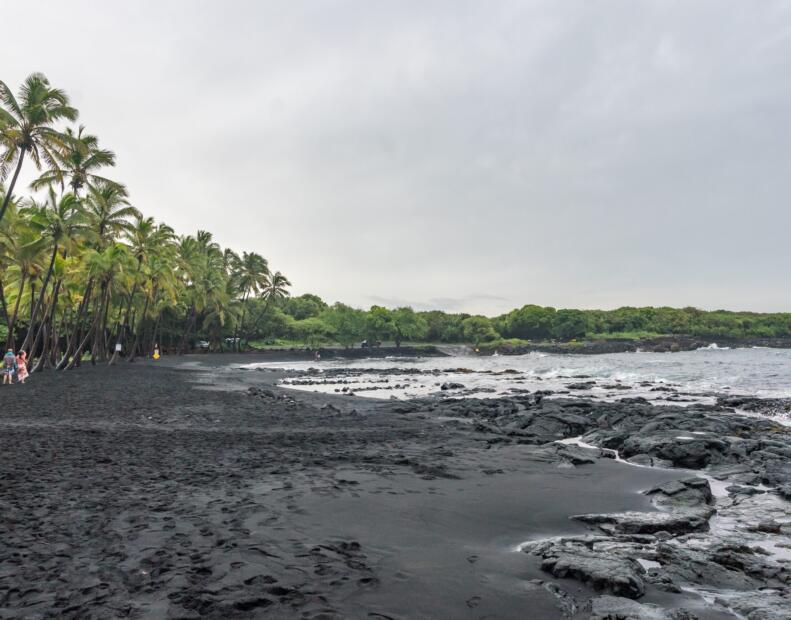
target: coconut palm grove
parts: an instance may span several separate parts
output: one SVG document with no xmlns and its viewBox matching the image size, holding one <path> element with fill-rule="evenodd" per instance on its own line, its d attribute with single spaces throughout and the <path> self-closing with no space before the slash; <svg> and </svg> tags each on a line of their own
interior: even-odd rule
<svg viewBox="0 0 791 620">
<path fill-rule="evenodd" d="M 70 369 L 83 361 L 115 363 L 151 355 L 155 348 L 172 355 L 197 350 L 225 351 L 268 346 L 352 346 L 359 342 L 403 341 L 487 343 L 602 338 L 637 338 L 675 334 L 730 338 L 791 336 L 791 315 L 664 308 L 622 308 L 610 311 L 562 309 L 528 305 L 496 318 L 375 306 L 366 311 L 338 303 L 330 306 L 316 295 L 289 296 L 290 279 L 272 267 L 260 253 L 220 248 L 208 230 L 184 236 L 136 208 L 130 190 L 110 173 L 117 160 L 114 151 L 101 147 L 99 138 L 88 131 L 66 92 L 52 85 L 44 75 L 33 72 L 16 90 L 0 80 L 0 314 L 0 334 L 8 348 L 28 351 L 31 370 Z M 34 168 L 38 177 L 27 187 L 19 187 L 20 171 L 26 166 Z"/>
<path fill-rule="evenodd" d="M 166 224 L 146 216 L 131 204 L 129 192 L 123 183 L 103 175 L 115 165 L 115 153 L 100 147 L 98 138 L 88 133 L 85 126 L 71 127 L 80 115 L 64 91 L 51 85 L 45 76 L 34 73 L 15 91 L 0 81 L 0 139 L 3 147 L 0 178 L 8 183 L 0 194 L 0 297 L 7 347 L 28 350 L 36 359 L 33 370 L 47 368 L 70 369 L 86 355 L 93 361 L 117 362 L 121 355 L 132 361 L 137 355 L 150 353 L 159 341 L 166 350 L 186 351 L 204 337 L 221 350 L 224 336 L 233 344 L 264 313 L 288 295 L 289 280 L 280 272 L 271 270 L 266 259 L 254 252 L 238 254 L 215 243 L 210 232 L 179 236 Z M 41 173 L 31 185 L 32 196 L 23 197 L 17 184 L 21 168 L 27 164 Z M 262 305 L 256 315 L 250 312 L 254 300 Z"/>
</svg>

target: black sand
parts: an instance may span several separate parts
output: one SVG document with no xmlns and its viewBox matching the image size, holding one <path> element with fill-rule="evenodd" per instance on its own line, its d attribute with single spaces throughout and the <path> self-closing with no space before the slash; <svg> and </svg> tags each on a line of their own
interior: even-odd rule
<svg viewBox="0 0 791 620">
<path fill-rule="evenodd" d="M 397 414 L 370 400 L 283 392 L 289 398 L 267 401 L 247 395 L 246 386 L 270 384 L 276 373 L 210 370 L 235 361 L 229 356 L 83 368 L 71 372 L 34 375 L 26 386 L 0 387 L 0 617 L 146 618 L 237 617 L 369 618 L 563 618 L 553 594 L 529 579 L 546 579 L 535 558 L 512 549 L 527 539 L 588 530 L 567 518 L 574 513 L 651 508 L 639 491 L 675 474 L 628 467 L 604 460 L 584 468 L 566 469 L 538 457 L 529 445 L 492 445 L 462 424 L 440 421 L 419 413 Z M 594 593 L 576 581 L 563 580 L 564 588 L 582 598 Z M 664 594 L 649 590 L 643 601 L 662 602 Z"/>
</svg>

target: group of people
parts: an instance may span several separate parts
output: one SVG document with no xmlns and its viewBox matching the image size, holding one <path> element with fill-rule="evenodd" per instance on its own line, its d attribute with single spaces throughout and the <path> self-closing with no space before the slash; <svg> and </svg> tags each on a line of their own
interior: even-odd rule
<svg viewBox="0 0 791 620">
<path fill-rule="evenodd" d="M 14 375 L 16 375 L 18 383 L 24 384 L 28 376 L 27 361 L 27 355 L 25 351 L 20 351 L 18 355 L 15 355 L 13 349 L 9 349 L 3 359 L 2 372 L 3 370 L 3 384 L 12 384 Z"/>
</svg>

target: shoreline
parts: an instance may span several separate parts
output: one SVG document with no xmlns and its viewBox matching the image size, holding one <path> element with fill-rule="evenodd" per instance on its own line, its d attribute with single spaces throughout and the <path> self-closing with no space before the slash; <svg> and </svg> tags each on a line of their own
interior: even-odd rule
<svg viewBox="0 0 791 620">
<path fill-rule="evenodd" d="M 566 342 L 526 342 L 519 344 L 502 343 L 482 344 L 477 347 L 465 344 L 431 343 L 398 347 L 387 345 L 371 348 L 330 346 L 290 348 L 253 349 L 241 352 L 194 352 L 181 355 L 169 354 L 161 358 L 192 358 L 208 356 L 239 357 L 246 360 L 250 356 L 260 356 L 263 361 L 312 361 L 316 350 L 320 352 L 322 359 L 356 359 L 398 357 L 446 357 L 454 355 L 523 355 L 536 352 L 565 355 L 593 355 L 632 352 L 681 352 L 709 348 L 764 348 L 791 349 L 791 338 L 717 338 L 682 336 L 664 336 L 655 338 L 627 339 L 586 340 Z"/>
<path fill-rule="evenodd" d="M 577 342 L 566 342 L 550 343 L 542 342 L 513 345 L 506 344 L 487 346 L 482 350 L 482 354 L 492 354 L 496 351 L 500 355 L 522 355 L 532 352 L 559 354 L 575 354 L 590 355 L 632 352 L 645 352 L 668 353 L 688 351 L 709 348 L 771 348 L 786 349 L 791 348 L 791 338 L 744 338 L 740 339 L 692 337 L 688 336 L 668 336 L 662 337 L 629 340 L 625 339 L 585 340 Z"/>
<path fill-rule="evenodd" d="M 87 365 L 77 373 L 43 373 L 18 390 L 5 392 L 0 418 L 5 482 L 0 493 L 5 517 L 0 535 L 8 548 L 0 553 L 0 618 L 19 613 L 143 617 L 366 617 L 476 617 L 523 618 L 527 609 L 539 618 L 583 618 L 584 607 L 608 603 L 592 584 L 543 571 L 547 558 L 511 550 L 519 543 L 557 537 L 569 540 L 597 531 L 570 516 L 629 511 L 661 516 L 655 497 L 641 492 L 689 477 L 689 472 L 622 466 L 600 451 L 545 442 L 554 433 L 581 435 L 603 403 L 531 403 L 527 397 L 475 402 L 463 398 L 437 403 L 359 399 L 290 390 L 274 385 L 281 372 L 235 372 L 228 364 L 249 362 L 250 354 L 189 356 L 112 367 Z M 689 609 L 704 619 L 734 618 L 728 610 L 707 604 L 696 593 L 667 591 L 637 571 L 645 591 L 636 604 Z M 617 404 L 610 407 L 624 416 L 658 416 L 660 412 Z M 517 430 L 514 416 L 533 415 L 533 425 Z M 592 437 L 603 446 L 614 440 L 603 428 Z M 573 598 L 578 609 L 571 614 L 561 591 Z M 505 413 L 507 403 L 524 407 L 523 413 Z"/>
</svg>

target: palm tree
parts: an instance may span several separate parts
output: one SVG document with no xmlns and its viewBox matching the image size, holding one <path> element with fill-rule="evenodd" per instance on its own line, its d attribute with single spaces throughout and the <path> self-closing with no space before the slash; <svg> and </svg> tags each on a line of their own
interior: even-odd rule
<svg viewBox="0 0 791 620">
<path fill-rule="evenodd" d="M 234 333 L 233 344 L 236 351 L 240 350 L 240 342 L 237 338 L 243 333 L 246 310 L 245 303 L 251 294 L 262 292 L 269 283 L 270 273 L 267 260 L 255 252 L 248 253 L 244 252 L 236 267 L 235 278 L 238 289 L 242 294 L 241 303 L 242 307 L 241 318 Z"/>
<path fill-rule="evenodd" d="M 69 370 L 80 363 L 83 351 L 89 338 L 93 333 L 96 317 L 96 303 L 94 297 L 95 282 L 102 277 L 103 271 L 107 265 L 104 254 L 94 249 L 86 249 L 81 256 L 80 271 L 85 274 L 87 278 L 80 302 L 75 314 L 71 334 L 62 358 L 57 364 L 56 369 L 60 370 L 64 369 Z M 94 309 L 92 321 L 90 318 L 91 314 L 89 310 L 92 300 Z M 85 323 L 90 320 L 89 326 L 85 329 Z"/>
<path fill-rule="evenodd" d="M 148 350 L 153 350 L 157 341 L 157 330 L 160 326 L 163 312 L 167 309 L 176 306 L 178 294 L 178 280 L 173 270 L 176 254 L 174 245 L 170 243 L 159 247 L 156 253 L 152 255 L 147 266 L 146 273 L 149 285 L 148 293 L 155 321 L 152 331 L 152 337 Z M 135 339 L 139 340 L 140 334 Z"/>
<path fill-rule="evenodd" d="M 129 295 L 123 323 L 118 332 L 115 350 L 109 364 L 113 364 L 118 360 L 119 350 L 129 330 L 132 307 L 136 294 L 141 284 L 144 270 L 155 257 L 171 256 L 172 252 L 173 231 L 169 226 L 161 224 L 157 225 L 153 218 L 137 214 L 131 226 L 126 232 L 126 237 L 129 243 L 130 252 L 136 262 L 136 272 L 132 275 L 133 285 Z M 135 343 L 129 354 L 129 360 L 133 362 L 140 335 L 139 330 L 135 332 Z M 145 301 L 146 305 L 142 313 L 141 319 L 145 318 L 150 297 L 146 294 Z M 172 272 L 172 263 L 167 266 Z"/>
<path fill-rule="evenodd" d="M 118 278 L 128 273 L 134 273 L 135 263 L 127 248 L 123 243 L 116 242 L 101 251 L 107 259 L 107 268 L 102 275 L 100 282 L 100 289 L 103 293 L 99 308 L 99 315 L 94 332 L 91 350 L 91 363 L 95 365 L 97 359 L 106 360 L 108 351 L 108 324 L 110 313 L 110 304 Z"/>
<path fill-rule="evenodd" d="M 290 294 L 287 287 L 291 286 L 291 283 L 279 270 L 269 277 L 263 290 L 263 296 L 267 303 L 273 301 L 278 302 L 287 298 Z"/>
<path fill-rule="evenodd" d="M 82 206 L 78 198 L 72 193 L 63 194 L 59 200 L 55 194 L 54 190 L 50 187 L 47 204 L 39 205 L 34 202 L 28 207 L 31 211 L 30 224 L 39 232 L 41 239 L 49 241 L 52 245 L 50 260 L 37 302 L 32 312 L 27 334 L 20 348 L 25 349 L 30 343 L 30 339 L 34 329 L 34 325 L 51 277 L 58 252 L 62 249 L 64 258 L 69 250 L 76 246 L 77 238 L 89 231 Z"/>
<path fill-rule="evenodd" d="M 17 98 L 5 83 L 0 80 L 0 145 L 3 149 L 0 159 L 0 181 L 4 180 L 13 166 L 14 171 L 0 210 L 0 221 L 2 221 L 20 172 L 25 155 L 29 155 L 37 168 L 41 169 L 42 160 L 51 167 L 58 165 L 54 150 L 64 147 L 65 139 L 62 133 L 53 128 L 53 124 L 64 119 L 75 121 L 78 116 L 77 110 L 69 105 L 69 98 L 62 90 L 51 87 L 46 77 L 39 73 L 33 73 L 23 82 Z"/>
<path fill-rule="evenodd" d="M 5 218 L 4 222 L 0 222 L 0 305 L 6 325 L 10 329 L 10 316 L 7 305 L 5 288 L 3 283 L 7 276 L 9 268 L 13 264 L 15 255 L 15 230 L 18 223 L 16 216 L 17 206 L 12 196 L 9 201 L 9 208 L 8 213 L 10 217 Z M 6 197 L 1 184 L 0 184 L 0 202 Z"/>
<path fill-rule="evenodd" d="M 39 327 L 30 349 L 33 353 L 40 350 L 38 361 L 29 372 L 37 372 L 45 368 L 51 368 L 56 361 L 53 357 L 52 352 L 57 349 L 57 331 L 54 320 L 60 294 L 62 290 L 66 274 L 68 259 L 57 255 L 52 274 L 54 281 L 51 294 L 43 312 Z M 29 366 L 33 365 L 32 355 L 28 362 Z"/>
<path fill-rule="evenodd" d="M 102 352 L 102 343 L 100 339 L 102 335 L 102 327 L 107 311 L 113 278 L 124 263 L 123 255 L 127 250 L 122 244 L 116 243 L 100 251 L 90 249 L 85 252 L 85 264 L 90 282 L 98 284 L 99 293 L 93 297 L 92 319 L 89 326 L 72 357 L 65 367 L 67 371 L 79 364 L 83 354 L 89 342 L 91 343 L 92 363 L 96 363 L 96 359 Z"/>
<path fill-rule="evenodd" d="M 106 247 L 114 240 L 125 234 L 132 234 L 134 227 L 131 218 L 142 219 L 140 212 L 134 207 L 129 204 L 125 189 L 114 182 L 100 181 L 90 186 L 87 199 L 84 203 L 85 209 L 91 228 L 95 231 L 99 247 Z"/>
<path fill-rule="evenodd" d="M 63 144 L 51 150 L 54 160 L 53 165 L 30 185 L 35 190 L 57 183 L 65 190 L 67 180 L 72 192 L 78 195 L 81 189 L 87 185 L 90 190 L 100 184 L 106 187 L 113 187 L 121 195 L 126 196 L 126 190 L 122 185 L 98 175 L 94 171 L 107 166 L 111 167 L 115 165 L 115 154 L 109 150 L 99 148 L 97 136 L 84 133 L 85 127 L 81 125 L 76 132 L 71 128 L 67 128 L 62 136 Z"/>
<path fill-rule="evenodd" d="M 270 274 L 262 290 L 262 297 L 265 301 L 264 308 L 257 318 L 250 332 L 254 334 L 261 319 L 264 318 L 272 302 L 277 303 L 289 297 L 290 294 L 287 287 L 291 286 L 291 282 L 278 270 L 274 274 Z"/>
<path fill-rule="evenodd" d="M 112 343 L 132 342 L 128 352 L 130 361 L 166 338 L 170 349 L 183 352 L 192 338 L 207 339 L 222 351 L 226 330 L 232 325 L 237 348 L 244 340 L 254 308 L 258 319 L 272 303 L 278 303 L 288 295 L 289 281 L 279 273 L 271 274 L 266 260 L 260 254 L 222 249 L 206 230 L 177 240 L 172 229 L 144 216 L 132 206 L 124 186 L 103 176 L 103 170 L 116 164 L 114 152 L 101 148 L 99 139 L 82 126 L 64 129 L 64 122 L 78 118 L 65 93 L 52 87 L 43 75 L 33 73 L 14 94 L 6 84 L 0 81 L 0 321 L 0 330 L 8 329 L 8 342 L 13 346 L 15 335 L 25 331 L 22 347 L 29 352 L 33 372 L 54 366 L 59 369 L 77 367 L 88 350 L 92 362 L 107 359 Z M 45 191 L 43 200 L 13 198 L 25 157 L 32 160 L 40 175 L 30 188 Z"/>
<path fill-rule="evenodd" d="M 77 348 L 82 338 L 84 324 L 88 313 L 88 308 L 91 302 L 97 275 L 100 271 L 101 265 L 100 255 L 95 249 L 87 248 L 80 255 L 75 275 L 75 279 L 70 283 L 73 289 L 71 297 L 77 304 L 70 322 L 70 331 L 62 358 L 57 362 L 56 369 L 61 370 L 69 365 L 73 353 Z"/>
<path fill-rule="evenodd" d="M 35 281 L 41 271 L 42 250 L 46 247 L 46 240 L 41 235 L 30 223 L 25 210 L 19 213 L 12 209 L 9 213 L 12 217 L 7 217 L 0 225 L 0 244 L 5 252 L 6 268 L 3 274 L 4 290 L 7 284 L 13 292 L 7 295 L 7 303 L 13 303 L 13 309 L 7 321 L 8 333 L 6 341 L 6 348 L 13 347 L 15 342 L 14 333 L 19 315 L 20 305 L 26 292 L 26 286 Z"/>
<path fill-rule="evenodd" d="M 187 344 L 198 322 L 199 315 L 204 312 L 211 297 L 224 288 L 224 282 L 227 277 L 225 269 L 225 257 L 218 244 L 212 241 L 211 232 L 199 230 L 195 237 L 188 236 L 182 237 L 179 246 L 179 255 L 178 260 L 183 290 L 182 298 L 184 307 L 187 311 L 183 333 L 178 352 L 182 353 L 186 351 Z"/>
</svg>

